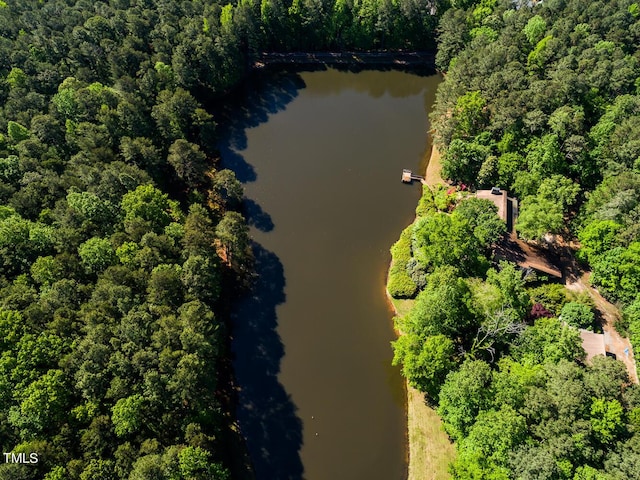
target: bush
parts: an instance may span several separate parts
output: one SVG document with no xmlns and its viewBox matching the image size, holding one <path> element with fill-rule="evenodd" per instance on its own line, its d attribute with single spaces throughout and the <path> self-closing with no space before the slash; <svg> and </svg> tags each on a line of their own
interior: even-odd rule
<svg viewBox="0 0 640 480">
<path fill-rule="evenodd" d="M 434 204 L 438 211 L 446 212 L 452 209 L 455 204 L 456 200 L 456 191 L 454 187 L 450 187 L 445 185 L 437 185 L 433 194 Z"/>
<path fill-rule="evenodd" d="M 623 317 L 615 321 L 614 326 L 615 330 L 623 337 L 630 337 L 629 324 L 628 319 L 624 314 Z"/>
<path fill-rule="evenodd" d="M 640 366 L 640 360 L 639 362 L 640 355 L 640 294 L 634 302 L 624 309 L 623 314 L 624 321 L 628 323 L 628 331 L 630 340 L 633 348 L 636 361 L 636 367 Z"/>
<path fill-rule="evenodd" d="M 428 185 L 423 185 L 423 192 L 416 209 L 416 214 L 418 217 L 427 215 L 436 212 L 436 207 L 433 194 L 431 190 Z"/>
<path fill-rule="evenodd" d="M 541 318 L 552 318 L 554 315 L 548 310 L 540 303 L 535 303 L 532 307 L 530 312 L 529 317 L 534 320 Z"/>
<path fill-rule="evenodd" d="M 387 287 L 390 295 L 394 298 L 398 299 L 407 298 L 412 298 L 415 296 L 417 289 L 417 285 L 413 282 L 404 269 L 395 269 L 392 267 L 389 274 L 389 278 Z"/>
<path fill-rule="evenodd" d="M 426 286 L 427 282 L 427 272 L 425 266 L 419 262 L 415 258 L 411 258 L 407 263 L 406 270 L 407 274 L 411 279 L 414 284 L 419 288 L 417 289 L 422 289 Z"/>
<path fill-rule="evenodd" d="M 592 310 L 589 306 L 575 302 L 569 302 L 564 305 L 561 310 L 561 319 L 568 324 L 578 328 L 593 330 L 595 318 L 595 316 Z"/>
<path fill-rule="evenodd" d="M 412 224 L 402 232 L 399 240 L 391 247 L 392 262 L 389 272 L 387 288 L 390 295 L 394 298 L 413 298 L 417 290 L 417 286 L 410 277 L 407 271 L 407 264 L 411 259 L 411 240 Z"/>
<path fill-rule="evenodd" d="M 539 303 L 555 315 L 558 315 L 565 304 L 569 302 L 566 289 L 563 285 L 554 283 L 544 284 L 534 288 L 529 289 L 529 293 L 533 303 Z"/>
</svg>

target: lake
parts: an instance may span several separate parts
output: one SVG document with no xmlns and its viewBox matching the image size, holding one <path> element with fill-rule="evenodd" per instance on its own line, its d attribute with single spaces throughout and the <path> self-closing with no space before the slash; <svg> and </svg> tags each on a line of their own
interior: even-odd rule
<svg viewBox="0 0 640 480">
<path fill-rule="evenodd" d="M 430 150 L 428 115 L 440 77 L 397 71 L 369 71 L 351 72 L 329 69 L 309 72 L 263 74 L 249 81 L 231 111 L 220 148 L 224 167 L 233 169 L 245 187 L 246 213 L 251 227 L 258 278 L 252 292 L 238 305 L 232 315 L 234 367 L 238 386 L 238 419 L 258 480 L 402 480 L 406 478 L 406 421 L 404 384 L 398 368 L 391 367 L 393 331 L 392 316 L 383 290 L 390 256 L 389 248 L 412 219 L 422 186 L 402 184 L 400 180 L 403 167 L 422 173 Z"/>
</svg>

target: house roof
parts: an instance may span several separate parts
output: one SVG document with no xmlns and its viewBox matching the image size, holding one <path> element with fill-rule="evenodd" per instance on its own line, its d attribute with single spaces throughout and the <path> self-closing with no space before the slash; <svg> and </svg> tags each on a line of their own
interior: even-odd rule
<svg viewBox="0 0 640 480">
<path fill-rule="evenodd" d="M 588 330 L 580 329 L 580 335 L 582 339 L 582 345 L 584 349 L 587 354 L 587 361 L 589 361 L 594 357 L 598 355 L 606 355 L 605 345 L 604 334 L 600 334 L 589 331 Z"/>
<path fill-rule="evenodd" d="M 496 258 L 506 260 L 515 263 L 522 268 L 529 268 L 558 278 L 562 278 L 562 273 L 560 269 L 549 260 L 547 252 L 532 245 L 518 238 L 516 233 L 512 233 L 508 236 L 505 236 L 502 241 L 495 246 L 494 254 Z"/>
<path fill-rule="evenodd" d="M 492 193 L 492 190 L 477 190 L 476 193 L 476 197 L 482 199 L 488 200 L 495 204 L 498 209 L 497 215 L 504 221 L 507 222 L 508 209 L 507 206 L 507 191 L 503 190 L 500 190 L 500 194 Z"/>
<path fill-rule="evenodd" d="M 512 231 L 512 227 L 515 222 L 518 208 L 516 199 L 512 198 L 508 198 L 508 191 L 495 188 L 491 190 L 479 190 L 475 193 L 477 198 L 488 200 L 495 204 L 498 209 L 497 213 L 500 218 L 507 223 L 508 233 L 495 247 L 494 254 L 496 258 L 506 260 L 515 263 L 520 267 L 526 269 L 532 269 L 557 278 L 562 278 L 562 271 L 550 261 L 548 252 L 538 248 L 518 238 L 516 233 Z M 493 193 L 498 190 L 501 193 Z"/>
</svg>

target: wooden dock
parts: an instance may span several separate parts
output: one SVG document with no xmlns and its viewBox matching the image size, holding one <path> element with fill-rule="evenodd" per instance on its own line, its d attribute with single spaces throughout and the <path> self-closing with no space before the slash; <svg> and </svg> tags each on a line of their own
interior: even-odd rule
<svg viewBox="0 0 640 480">
<path fill-rule="evenodd" d="M 413 174 L 411 170 L 405 169 L 403 169 L 402 176 L 402 182 L 411 184 L 414 180 L 423 182 L 425 177 L 417 175 Z"/>
</svg>

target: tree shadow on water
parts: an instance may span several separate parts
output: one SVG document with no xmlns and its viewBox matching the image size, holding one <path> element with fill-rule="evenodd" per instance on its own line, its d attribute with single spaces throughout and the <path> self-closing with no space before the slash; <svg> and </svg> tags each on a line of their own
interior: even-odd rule
<svg viewBox="0 0 640 480">
<path fill-rule="evenodd" d="M 271 216 L 263 210 L 261 206 L 253 200 L 248 198 L 243 198 L 243 212 L 248 224 L 263 232 L 269 232 L 274 229 L 274 225 Z"/>
<path fill-rule="evenodd" d="M 239 302 L 232 316 L 233 334 L 232 346 L 236 380 L 239 387 L 238 396 L 237 416 L 254 468 L 256 480 L 301 480 L 303 473 L 300 451 L 302 444 L 302 423 L 296 414 L 296 406 L 277 378 L 284 353 L 284 347 L 277 332 L 276 306 L 285 301 L 284 287 L 285 283 L 283 266 L 275 254 L 254 243 L 255 267 L 258 278 L 251 291 Z"/>
<path fill-rule="evenodd" d="M 298 96 L 298 91 L 306 86 L 301 76 L 292 72 L 278 71 L 259 73 L 251 76 L 244 81 L 241 88 L 232 96 L 230 101 L 218 109 L 222 126 L 219 135 L 220 140 L 218 147 L 224 167 L 234 171 L 238 180 L 243 183 L 255 181 L 257 177 L 255 170 L 244 158 L 241 153 L 248 147 L 246 131 L 267 121 L 269 116 L 285 109 L 287 104 Z"/>
<path fill-rule="evenodd" d="M 277 331 L 276 307 L 285 301 L 284 287 L 285 281 L 283 266 L 277 256 L 260 245 L 253 243 L 257 279 L 250 292 L 238 301 L 231 316 L 233 365 L 237 389 L 237 418 L 253 467 L 257 480 L 303 480 L 303 466 L 299 455 L 302 443 L 302 421 L 297 417 L 295 404 L 278 379 L 284 347 Z M 217 108 L 220 128 L 218 145 L 223 167 L 233 170 L 241 183 L 257 181 L 256 169 L 244 158 L 243 152 L 248 148 L 247 131 L 267 121 L 270 116 L 284 109 L 306 85 L 300 76 L 290 72 L 269 72 L 250 76 L 233 95 Z M 274 225 L 269 214 L 254 200 L 244 199 L 244 213 L 249 224 L 264 232 L 273 231 Z"/>
</svg>

